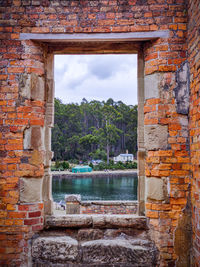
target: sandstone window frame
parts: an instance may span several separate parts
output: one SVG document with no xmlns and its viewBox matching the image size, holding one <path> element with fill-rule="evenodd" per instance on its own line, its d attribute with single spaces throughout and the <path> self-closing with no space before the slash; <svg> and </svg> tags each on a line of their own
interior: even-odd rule
<svg viewBox="0 0 200 267">
<path fill-rule="evenodd" d="M 29 40 L 38 42 L 43 46 L 45 57 L 45 94 L 46 108 L 45 115 L 44 136 L 45 152 L 44 173 L 42 191 L 42 199 L 44 203 L 44 211 L 45 215 L 52 215 L 53 211 L 53 204 L 51 188 L 52 186 L 52 178 L 50 170 L 52 154 L 51 149 L 51 129 L 54 123 L 54 55 L 61 54 L 138 54 L 138 72 L 137 76 L 138 88 L 138 166 L 138 215 L 145 215 L 145 157 L 144 134 L 144 63 L 143 48 L 144 42 L 164 37 L 168 37 L 168 31 L 156 31 L 154 32 L 117 33 L 74 34 L 34 34 L 24 33 L 20 34 L 20 40 Z"/>
</svg>

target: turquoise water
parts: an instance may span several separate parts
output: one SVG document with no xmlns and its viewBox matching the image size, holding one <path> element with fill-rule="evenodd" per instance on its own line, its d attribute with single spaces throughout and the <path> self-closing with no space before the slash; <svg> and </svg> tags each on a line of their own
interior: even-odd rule
<svg viewBox="0 0 200 267">
<path fill-rule="evenodd" d="M 137 176 L 108 177 L 96 178 L 87 177 L 83 178 L 60 178 L 57 176 L 53 178 L 52 185 L 52 189 L 53 199 L 57 202 L 64 199 L 66 194 L 81 194 L 81 199 L 84 200 L 137 200 L 137 187 L 138 181 Z"/>
</svg>

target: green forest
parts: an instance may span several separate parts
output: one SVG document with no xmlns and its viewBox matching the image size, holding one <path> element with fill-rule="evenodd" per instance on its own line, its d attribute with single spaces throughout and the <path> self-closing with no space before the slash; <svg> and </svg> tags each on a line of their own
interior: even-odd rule
<svg viewBox="0 0 200 267">
<path fill-rule="evenodd" d="M 137 105 L 134 106 L 125 104 L 121 101 L 116 102 L 111 98 L 106 101 L 101 101 L 93 100 L 89 102 L 84 98 L 80 104 L 75 103 L 65 104 L 59 99 L 55 99 L 55 116 L 54 127 L 52 131 L 52 149 L 54 152 L 54 161 L 65 160 L 74 160 L 85 161 L 91 159 L 100 159 L 109 161 L 109 157 L 112 157 L 127 151 L 135 155 L 137 150 Z"/>
</svg>

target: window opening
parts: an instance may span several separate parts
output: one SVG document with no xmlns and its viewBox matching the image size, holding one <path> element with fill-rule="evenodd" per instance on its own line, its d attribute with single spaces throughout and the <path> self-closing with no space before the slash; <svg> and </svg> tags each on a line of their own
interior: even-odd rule
<svg viewBox="0 0 200 267">
<path fill-rule="evenodd" d="M 130 177 L 130 170 L 135 171 L 137 164 L 137 55 L 133 54 L 128 54 L 124 55 L 56 55 L 54 71 L 55 75 L 55 114 L 54 127 L 52 131 L 52 148 L 54 156 L 51 168 L 53 176 L 52 188 L 54 203 L 54 208 L 62 209 L 65 205 L 64 198 L 66 194 L 80 194 L 82 202 L 91 200 L 96 201 L 120 201 L 137 200 L 137 179 L 136 174 Z M 127 176 L 121 176 L 118 174 L 127 171 Z M 114 172 L 118 172 L 114 178 L 113 176 Z"/>
</svg>

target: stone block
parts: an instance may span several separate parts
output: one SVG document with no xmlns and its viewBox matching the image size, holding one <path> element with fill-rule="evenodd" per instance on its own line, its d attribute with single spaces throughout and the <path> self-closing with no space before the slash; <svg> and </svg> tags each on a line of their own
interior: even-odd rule
<svg viewBox="0 0 200 267">
<path fill-rule="evenodd" d="M 179 76 L 177 77 L 180 82 L 185 82 L 185 84 L 188 80 L 188 64 L 186 61 L 182 66 L 182 68 L 178 71 L 177 75 Z"/>
<path fill-rule="evenodd" d="M 51 151 L 47 151 L 46 149 L 44 159 L 44 166 L 47 167 L 51 167 L 51 160 L 53 157 L 53 152 Z"/>
<path fill-rule="evenodd" d="M 145 76 L 144 83 L 144 89 L 145 93 L 144 94 L 145 100 L 153 98 L 159 98 L 160 96 L 159 89 L 160 79 L 160 75 L 159 73 L 155 73 L 150 75 Z"/>
<path fill-rule="evenodd" d="M 178 87 L 176 87 L 175 95 L 176 95 L 177 112 L 178 113 L 187 115 L 189 111 L 189 90 L 186 84 L 182 83 L 179 83 Z"/>
<path fill-rule="evenodd" d="M 54 263 L 69 261 L 74 261 L 77 259 L 78 255 L 78 244 L 77 240 L 67 236 L 51 236 L 49 237 L 40 237 L 36 239 L 33 241 L 32 250 L 32 254 L 33 258 L 39 259 L 46 260 L 49 262 L 56 262 Z"/>
<path fill-rule="evenodd" d="M 81 200 L 81 195 L 79 194 L 66 194 L 65 197 L 65 201 L 68 202 L 79 202 L 80 204 Z"/>
<path fill-rule="evenodd" d="M 42 178 L 21 178 L 20 181 L 20 202 L 23 203 L 30 203 L 41 202 L 42 200 Z"/>
<path fill-rule="evenodd" d="M 23 73 L 25 74 L 21 74 L 19 78 L 19 93 L 22 97 L 30 99 L 31 93 L 31 89 L 30 91 L 31 85 L 31 79 L 29 74 Z"/>
<path fill-rule="evenodd" d="M 24 130 L 23 146 L 24 149 L 30 149 L 31 147 L 31 128 L 28 128 Z"/>
<path fill-rule="evenodd" d="M 187 203 L 184 209 L 182 214 L 178 219 L 178 223 L 174 233 L 174 249 L 177 256 L 178 254 L 178 258 L 176 262 L 176 266 L 179 267 L 183 267 L 192 266 L 191 261 L 192 240 L 193 233 L 192 224 L 192 208 L 191 197 L 190 192 L 187 199 Z M 199 214 L 198 211 L 194 211 Z M 196 215 L 197 214 L 193 215 L 196 216 Z"/>
<path fill-rule="evenodd" d="M 163 150 L 167 149 L 168 145 L 168 126 L 166 125 L 157 125 L 153 126 L 145 125 L 144 129 L 144 133 L 145 147 L 147 150 L 156 150 L 160 149 Z"/>
<path fill-rule="evenodd" d="M 139 149 L 137 153 L 138 163 L 138 172 L 139 176 L 143 175 L 144 177 L 145 173 L 145 161 L 146 151 L 143 149 L 144 150 L 140 149 Z"/>
<path fill-rule="evenodd" d="M 44 90 L 45 86 L 44 85 L 44 78 L 42 77 L 40 77 L 34 73 L 32 73 L 31 76 L 31 99 L 34 100 L 39 100 L 43 101 L 44 99 L 44 92 L 45 94 Z"/>
<path fill-rule="evenodd" d="M 75 194 L 73 195 L 65 195 L 66 207 L 66 214 L 80 214 L 81 199 L 81 195 Z"/>
<path fill-rule="evenodd" d="M 156 250 L 155 253 L 148 247 L 130 244 L 132 243 L 127 240 L 123 240 L 122 238 L 118 238 L 109 240 L 102 239 L 91 241 L 85 242 L 81 244 L 82 252 L 82 259 L 83 263 L 91 265 L 92 264 L 107 264 L 115 266 L 116 263 L 122 264 L 118 266 L 129 266 L 130 263 L 132 267 L 133 266 L 145 266 L 143 267 L 155 266 L 155 258 Z"/>
<path fill-rule="evenodd" d="M 44 137 L 45 135 L 44 142 L 45 150 L 48 151 L 52 150 L 51 149 L 51 128 L 47 126 L 45 126 L 44 129 Z"/>
<path fill-rule="evenodd" d="M 53 127 L 54 123 L 54 103 L 46 103 L 46 113 L 45 124 L 50 127 Z"/>
<path fill-rule="evenodd" d="M 55 227 L 60 226 L 58 227 L 77 228 L 88 228 L 92 226 L 96 229 L 117 228 L 132 228 L 142 230 L 147 229 L 147 225 L 146 218 L 141 216 L 133 215 L 81 215 L 75 214 L 77 215 L 59 216 L 46 216 L 46 225 L 50 227 Z"/>
<path fill-rule="evenodd" d="M 24 134 L 23 145 L 24 149 L 29 149 L 44 150 L 44 129 L 42 127 L 38 126 L 34 126 L 29 128 L 28 128 L 24 130 Z"/>
<path fill-rule="evenodd" d="M 70 215 L 66 216 L 46 216 L 46 225 L 52 227 L 77 228 L 87 228 L 91 227 L 93 223 L 92 216 L 88 215 Z"/>
<path fill-rule="evenodd" d="M 103 232 L 102 230 L 98 229 L 81 229 L 78 231 L 78 235 L 77 237 L 79 241 L 94 240 L 100 239 L 103 238 L 104 233 Z"/>
<path fill-rule="evenodd" d="M 34 149 L 43 150 L 44 148 L 44 130 L 43 128 L 38 126 L 34 126 L 33 128 L 32 126 L 31 133 L 31 148 Z"/>
<path fill-rule="evenodd" d="M 93 220 L 93 227 L 96 228 L 107 228 L 130 227 L 136 229 L 146 229 L 146 218 L 142 217 L 138 217 L 131 215 L 125 215 L 127 216 L 121 215 L 122 216 L 118 215 L 98 215 L 94 216 L 94 215 L 92 216 Z"/>
<path fill-rule="evenodd" d="M 147 198 L 155 200 L 159 200 L 160 201 L 165 199 L 165 192 L 166 194 L 164 187 L 164 183 L 162 179 L 161 178 L 157 178 L 151 177 L 153 178 L 148 178 L 146 179 L 147 185 Z"/>
<path fill-rule="evenodd" d="M 80 214 L 80 203 L 78 202 L 73 202 L 71 203 L 67 202 L 66 205 L 66 214 Z"/>
<path fill-rule="evenodd" d="M 187 62 L 185 62 L 176 73 L 176 87 L 174 88 L 176 103 L 177 114 L 178 113 L 187 115 L 189 111 L 189 102 L 190 86 L 190 82 L 189 67 Z"/>
<path fill-rule="evenodd" d="M 55 91 L 54 84 L 54 79 L 52 79 L 48 78 L 46 81 L 46 99 L 47 103 L 54 103 L 54 96 L 55 92 L 53 91 Z"/>
<path fill-rule="evenodd" d="M 44 160 L 44 155 L 43 151 L 33 150 L 31 154 L 31 158 L 29 159 L 29 163 L 33 165 L 38 165 L 43 164 Z"/>
</svg>

